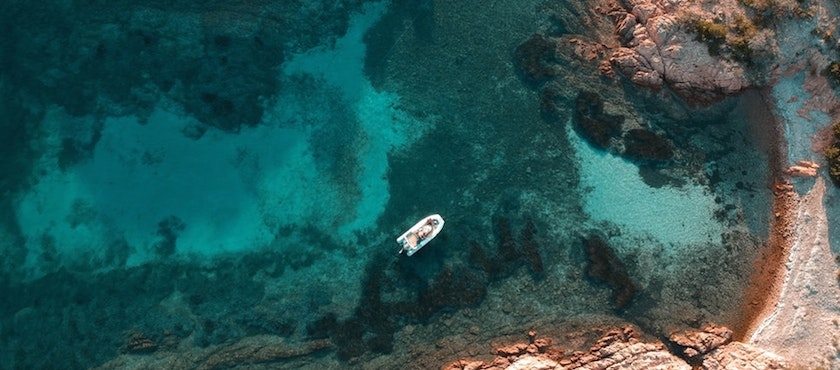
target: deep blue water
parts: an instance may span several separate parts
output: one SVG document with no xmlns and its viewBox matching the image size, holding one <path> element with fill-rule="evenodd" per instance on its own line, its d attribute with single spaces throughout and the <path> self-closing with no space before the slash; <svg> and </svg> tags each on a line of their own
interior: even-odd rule
<svg viewBox="0 0 840 370">
<path fill-rule="evenodd" d="M 736 97 L 704 110 L 597 77 L 596 67 L 567 56 L 541 61 L 553 72 L 544 80 L 531 80 L 516 49 L 538 31 L 554 40 L 588 31 L 576 16 L 582 4 L 410 1 L 398 4 L 349 0 L 330 5 L 306 2 L 216 2 L 7 3 L 2 13 L 5 35 L 0 45 L 1 137 L 0 288 L 0 363 L 3 368 L 193 368 L 243 365 L 287 368 L 439 366 L 480 348 L 497 336 L 522 334 L 535 327 L 548 332 L 629 321 L 653 336 L 710 322 L 738 326 L 740 296 L 751 259 L 766 237 L 769 222 L 768 157 L 748 128 L 750 107 Z M 435 240 L 411 258 L 399 254 L 395 238 L 423 216 L 442 213 L 447 226 Z M 639 129 L 645 140 L 616 136 L 610 149 L 599 148 L 579 128 L 586 121 L 623 121 L 621 130 Z M 604 105 L 583 114 L 580 104 L 596 104 L 584 92 L 595 92 Z M 469 334 L 471 339 L 452 348 L 435 344 Z M 644 155 L 615 150 L 635 143 Z M 270 348 L 269 353 L 235 352 L 242 348 Z"/>
</svg>

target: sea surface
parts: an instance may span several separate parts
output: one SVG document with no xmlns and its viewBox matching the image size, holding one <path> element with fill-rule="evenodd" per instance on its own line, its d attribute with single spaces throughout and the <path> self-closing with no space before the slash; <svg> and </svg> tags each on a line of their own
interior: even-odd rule
<svg viewBox="0 0 840 370">
<path fill-rule="evenodd" d="M 768 236 L 771 199 L 768 144 L 755 128 L 767 117 L 755 94 L 728 99 L 710 108 L 692 107 L 675 98 L 645 91 L 597 74 L 597 64 L 566 55 L 552 60 L 558 112 L 549 119 L 541 109 L 542 90 L 521 75 L 514 50 L 536 33 L 560 39 L 611 28 L 609 24 L 586 22 L 586 2 L 520 1 L 209 1 L 7 1 L 0 8 L 4 33 L 0 47 L 0 297 L 0 368 L 209 368 L 238 366 L 260 368 L 433 368 L 486 349 L 494 338 L 523 335 L 530 330 L 556 334 L 629 322 L 654 337 L 712 322 L 737 327 L 741 312 L 740 298 L 754 257 Z M 582 91 L 600 94 L 606 114 L 623 116 L 624 126 L 653 131 L 672 147 L 673 155 L 662 161 L 637 160 L 593 145 L 575 128 Z M 414 256 L 401 255 L 394 239 L 421 218 L 438 212 L 447 221 L 442 233 Z M 597 273 L 599 260 L 613 273 Z M 269 354 L 242 348 L 272 348 Z"/>
</svg>

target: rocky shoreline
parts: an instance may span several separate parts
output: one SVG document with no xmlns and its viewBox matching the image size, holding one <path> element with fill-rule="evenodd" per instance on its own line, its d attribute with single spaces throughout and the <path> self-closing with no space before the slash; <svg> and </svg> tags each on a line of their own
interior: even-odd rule
<svg viewBox="0 0 840 370">
<path fill-rule="evenodd" d="M 641 340 L 635 328 L 629 326 L 608 330 L 586 350 L 569 351 L 553 344 L 555 341 L 547 337 L 537 337 L 537 332 L 528 332 L 529 341 L 500 346 L 493 349 L 496 356 L 491 362 L 459 360 L 443 367 L 447 370 L 549 369 L 690 369 L 694 368 L 713 369 L 782 369 L 787 367 L 785 360 L 774 354 L 747 344 L 732 341 L 732 330 L 711 325 L 702 330 L 673 333 L 666 342 Z"/>
<path fill-rule="evenodd" d="M 666 341 L 639 341 L 631 328 L 611 330 L 587 350 L 569 353 L 547 344 L 558 343 L 549 338 L 535 339 L 495 348 L 496 357 L 489 361 L 456 360 L 446 369 L 507 369 L 530 368 L 555 369 L 599 369 L 692 368 L 717 369 L 839 368 L 838 324 L 838 287 L 837 268 L 828 238 L 825 171 L 820 171 L 820 137 L 812 137 L 814 152 L 809 156 L 790 148 L 800 143 L 791 143 L 791 130 L 797 130 L 786 111 L 790 104 L 804 97 L 805 103 L 795 113 L 811 125 L 826 125 L 825 120 L 811 120 L 815 112 L 821 112 L 833 123 L 840 106 L 825 73 L 814 73 L 827 67 L 829 47 L 808 49 L 810 45 L 821 43 L 808 36 L 787 37 L 792 32 L 802 32 L 802 24 L 816 24 L 816 29 L 837 16 L 837 8 L 823 2 L 812 3 L 810 8 L 780 1 L 772 11 L 790 11 L 770 28 L 754 29 L 744 23 L 764 11 L 754 2 L 725 1 L 714 4 L 650 0 L 630 0 L 599 5 L 593 10 L 614 20 L 615 40 L 576 38 L 567 41 L 578 57 L 599 64 L 599 73 L 608 78 L 623 78 L 642 89 L 673 94 L 695 106 L 712 106 L 729 96 L 741 95 L 752 87 L 761 91 L 741 97 L 773 114 L 754 116 L 751 125 L 764 136 L 773 196 L 769 235 L 765 246 L 756 257 L 744 295 L 740 319 L 733 329 L 708 327 L 704 330 L 671 335 Z M 615 122 L 614 117 L 602 114 L 600 121 L 583 127 L 583 136 L 590 135 L 592 144 L 606 149 L 622 134 L 604 123 Z M 803 72 L 804 80 L 786 101 L 773 94 L 774 86 L 781 80 Z M 532 67 L 523 69 L 532 82 L 550 78 L 551 70 Z M 532 48 L 548 39 L 533 38 L 524 44 Z M 549 83 L 542 93 L 549 98 L 557 95 Z M 746 38 L 762 38 L 752 43 L 740 44 Z M 738 46 L 747 46 L 747 55 L 739 54 Z M 761 61 L 743 59 L 762 57 Z"/>
<path fill-rule="evenodd" d="M 802 301 L 783 301 L 791 295 L 782 293 L 789 288 L 791 270 L 801 270 L 806 261 L 796 261 L 792 254 L 796 245 L 828 236 L 803 226 L 812 224 L 811 216 L 825 214 L 821 206 L 825 192 L 824 180 L 812 176 L 791 175 L 788 168 L 781 168 L 787 145 L 777 133 L 771 141 L 776 154 L 771 161 L 773 196 L 771 231 L 766 245 L 755 260 L 749 283 L 744 293 L 741 319 L 733 329 L 711 325 L 701 330 L 678 332 L 670 335 L 664 342 L 650 338 L 640 339 L 639 329 L 631 326 L 602 329 L 606 332 L 587 349 L 570 349 L 559 347 L 558 343 L 571 343 L 567 340 L 545 337 L 537 338 L 535 332 L 528 333 L 529 341 L 497 346 L 491 351 L 497 356 L 491 360 L 477 360 L 461 359 L 448 364 L 446 369 L 516 369 L 529 368 L 552 369 L 648 369 L 652 368 L 753 369 L 779 369 L 820 366 L 837 366 L 837 362 L 822 362 L 820 358 L 828 352 L 812 353 L 812 357 L 800 357 L 792 353 L 801 353 L 801 349 L 785 349 L 786 337 L 791 331 L 776 315 L 788 315 L 784 320 L 793 320 L 791 310 L 783 307 L 803 305 Z M 811 181 L 815 184 L 812 193 L 802 196 L 794 188 L 793 182 Z M 776 102 L 767 101 L 769 94 L 756 94 L 753 102 L 775 106 Z M 824 333 L 822 342 L 836 343 L 836 336 Z M 834 281 L 822 285 L 828 290 L 837 288 Z M 807 338 L 820 337 L 821 333 L 810 331 Z M 767 329 L 775 324 L 777 328 Z"/>
</svg>

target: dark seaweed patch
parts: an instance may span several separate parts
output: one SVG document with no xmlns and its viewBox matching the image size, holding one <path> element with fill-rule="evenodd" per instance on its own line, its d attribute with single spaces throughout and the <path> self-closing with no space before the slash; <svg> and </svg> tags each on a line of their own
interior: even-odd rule
<svg viewBox="0 0 840 370">
<path fill-rule="evenodd" d="M 597 282 L 606 284 L 613 290 L 613 299 L 616 309 L 621 310 L 626 308 L 631 302 L 636 291 L 636 285 L 630 278 L 623 263 L 612 250 L 609 245 L 603 237 L 596 233 L 582 238 L 584 250 L 588 258 L 588 263 L 586 269 L 586 275 L 590 278 Z"/>
</svg>

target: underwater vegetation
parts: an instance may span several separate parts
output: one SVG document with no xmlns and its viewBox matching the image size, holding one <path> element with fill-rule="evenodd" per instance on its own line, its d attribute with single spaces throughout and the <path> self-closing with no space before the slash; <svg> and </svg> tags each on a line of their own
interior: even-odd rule
<svg viewBox="0 0 840 370">
<path fill-rule="evenodd" d="M 698 41 L 705 43 L 711 55 L 720 56 L 755 67 L 768 66 L 773 63 L 767 63 L 775 58 L 777 45 L 775 39 L 776 27 L 779 19 L 792 18 L 809 19 L 814 16 L 815 10 L 809 7 L 808 2 L 781 0 L 738 0 L 741 8 L 737 15 L 732 19 L 699 19 L 696 14 L 686 14 L 682 16 L 684 24 L 688 30 L 695 33 Z"/>
<path fill-rule="evenodd" d="M 725 24 L 702 20 L 697 20 L 692 24 L 697 33 L 699 41 L 707 43 L 709 49 L 709 53 L 713 55 L 719 55 L 721 46 L 725 41 L 729 30 Z"/>
<path fill-rule="evenodd" d="M 835 185 L 840 186 L 840 120 L 832 125 L 833 142 L 823 153 L 828 164 L 830 177 Z"/>
<path fill-rule="evenodd" d="M 635 284 L 630 277 L 624 265 L 612 250 L 603 236 L 596 232 L 592 232 L 590 235 L 582 237 L 583 247 L 589 261 L 586 270 L 586 275 L 593 280 L 597 282 L 606 284 L 613 292 L 613 302 L 617 310 L 621 310 L 627 307 L 632 301 L 637 289 Z"/>
<path fill-rule="evenodd" d="M 651 130 L 639 128 L 632 128 L 623 133 L 624 116 L 605 113 L 603 100 L 597 93 L 586 91 L 581 91 L 576 99 L 573 120 L 573 126 L 577 133 L 595 148 L 614 152 L 623 157 L 638 163 L 665 162 L 673 158 L 674 152 L 672 144 L 666 139 Z M 623 149 L 616 149 L 616 147 L 623 147 Z"/>
<path fill-rule="evenodd" d="M 515 243 L 510 223 L 507 218 L 499 217 L 494 221 L 498 244 L 495 256 L 489 257 L 484 247 L 474 240 L 470 241 L 470 252 L 469 256 L 470 264 L 479 269 L 488 280 L 495 281 L 508 276 L 524 264 L 528 266 L 530 272 L 535 279 L 541 279 L 544 272 L 543 262 L 539 250 L 539 246 L 536 235 L 536 228 L 530 219 L 526 220 L 519 239 L 519 248 Z"/>
<path fill-rule="evenodd" d="M 826 70 L 826 74 L 828 75 L 830 81 L 836 85 L 840 85 L 840 61 L 835 61 L 830 63 Z"/>
<path fill-rule="evenodd" d="M 531 86 L 536 87 L 554 77 L 557 73 L 553 65 L 558 62 L 555 56 L 555 43 L 538 34 L 534 34 L 531 38 L 521 44 L 515 49 L 514 56 L 514 61 L 521 78 Z"/>
<path fill-rule="evenodd" d="M 341 320 L 334 314 L 327 314 L 310 323 L 307 327 L 308 334 L 315 339 L 329 338 L 336 345 L 339 358 L 348 360 L 370 351 L 378 353 L 390 353 L 393 348 L 394 332 L 408 324 L 426 322 L 439 312 L 450 311 L 478 305 L 486 296 L 489 283 L 511 276 L 518 269 L 527 265 L 535 281 L 541 279 L 545 271 L 540 253 L 536 227 L 532 221 L 526 219 L 518 240 L 514 236 L 509 219 L 500 217 L 495 219 L 494 226 L 497 243 L 495 251 L 491 254 L 476 241 L 470 241 L 468 265 L 458 262 L 450 266 L 440 266 L 430 279 L 426 277 L 412 265 L 412 258 L 400 258 L 384 268 L 378 263 L 371 263 L 366 269 L 361 300 L 351 317 Z M 399 295 L 409 298 L 394 301 L 384 298 L 398 289 L 411 293 Z"/>
</svg>

